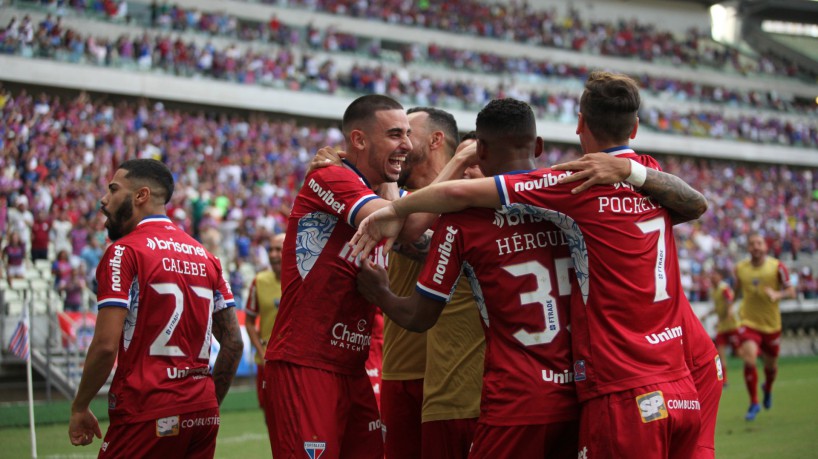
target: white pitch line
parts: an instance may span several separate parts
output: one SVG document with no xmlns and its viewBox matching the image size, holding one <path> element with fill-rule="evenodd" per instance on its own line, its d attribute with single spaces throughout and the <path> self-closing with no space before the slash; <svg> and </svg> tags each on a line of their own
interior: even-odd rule
<svg viewBox="0 0 818 459">
<path fill-rule="evenodd" d="M 251 433 L 246 433 L 241 435 L 232 437 L 220 437 L 217 439 L 217 443 L 240 443 L 248 441 L 255 441 L 266 440 L 269 438 L 267 435 Z"/>
<path fill-rule="evenodd" d="M 95 454 L 88 455 L 90 454 L 67 454 L 69 455 L 61 454 L 51 455 L 41 456 L 45 459 L 93 459 L 99 456 Z"/>
</svg>

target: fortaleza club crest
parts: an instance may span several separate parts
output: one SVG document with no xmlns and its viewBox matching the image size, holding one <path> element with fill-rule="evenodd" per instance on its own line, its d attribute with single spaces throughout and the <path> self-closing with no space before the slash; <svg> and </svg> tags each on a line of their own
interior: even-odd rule
<svg viewBox="0 0 818 459">
<path fill-rule="evenodd" d="M 326 449 L 326 442 L 305 442 L 304 447 L 307 454 L 310 459 L 319 459 Z"/>
</svg>

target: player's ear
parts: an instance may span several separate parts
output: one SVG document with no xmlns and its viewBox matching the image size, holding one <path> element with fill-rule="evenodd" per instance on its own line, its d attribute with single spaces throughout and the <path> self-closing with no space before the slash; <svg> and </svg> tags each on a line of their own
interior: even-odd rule
<svg viewBox="0 0 818 459">
<path fill-rule="evenodd" d="M 134 200 L 136 204 L 142 204 L 146 202 L 151 199 L 152 194 L 150 188 L 146 186 L 144 186 L 137 189 L 134 195 Z"/>
<path fill-rule="evenodd" d="M 355 149 L 360 150 L 364 150 L 366 147 L 366 137 L 363 131 L 355 129 L 350 132 L 350 143 Z"/>
<path fill-rule="evenodd" d="M 539 136 L 537 136 L 536 141 L 534 155 L 535 158 L 539 157 L 542 153 L 544 148 L 543 145 L 543 139 Z"/>
<path fill-rule="evenodd" d="M 443 132 L 441 131 L 435 131 L 432 133 L 432 137 L 431 146 L 434 147 L 441 147 L 444 142 L 445 137 Z"/>
<path fill-rule="evenodd" d="M 577 135 L 581 134 L 584 130 L 585 128 L 585 124 L 583 116 L 581 112 L 578 115 L 578 120 L 577 124 L 576 133 Z"/>
<path fill-rule="evenodd" d="M 636 136 L 638 130 L 639 124 L 639 119 L 637 115 L 636 120 L 634 126 L 629 138 L 633 140 Z"/>
</svg>

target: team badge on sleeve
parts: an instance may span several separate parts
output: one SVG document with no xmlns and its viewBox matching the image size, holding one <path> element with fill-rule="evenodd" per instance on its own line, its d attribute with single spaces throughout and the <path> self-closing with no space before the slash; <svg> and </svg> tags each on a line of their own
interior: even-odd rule
<svg viewBox="0 0 818 459">
<path fill-rule="evenodd" d="M 668 414 L 662 391 L 655 391 L 636 397 L 637 406 L 640 411 L 640 415 L 644 424 L 646 423 L 667 418 Z"/>
<path fill-rule="evenodd" d="M 717 373 L 717 377 L 718 381 L 722 381 L 724 379 L 722 363 L 719 355 L 716 355 L 714 359 L 715 366 Z"/>
<path fill-rule="evenodd" d="M 180 431 L 179 415 L 156 419 L 156 437 L 162 437 L 179 436 Z"/>
<path fill-rule="evenodd" d="M 326 442 L 305 442 L 304 447 L 307 454 L 310 459 L 319 459 L 326 449 Z"/>
</svg>

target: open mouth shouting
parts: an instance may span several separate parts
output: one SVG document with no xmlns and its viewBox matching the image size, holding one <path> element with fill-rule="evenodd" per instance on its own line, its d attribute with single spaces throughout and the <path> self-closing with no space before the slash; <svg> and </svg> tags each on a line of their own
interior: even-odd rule
<svg viewBox="0 0 818 459">
<path fill-rule="evenodd" d="M 405 153 L 393 153 L 388 160 L 388 165 L 390 170 L 388 171 L 389 175 L 393 175 L 397 177 L 399 175 L 406 160 L 407 154 Z"/>
</svg>

